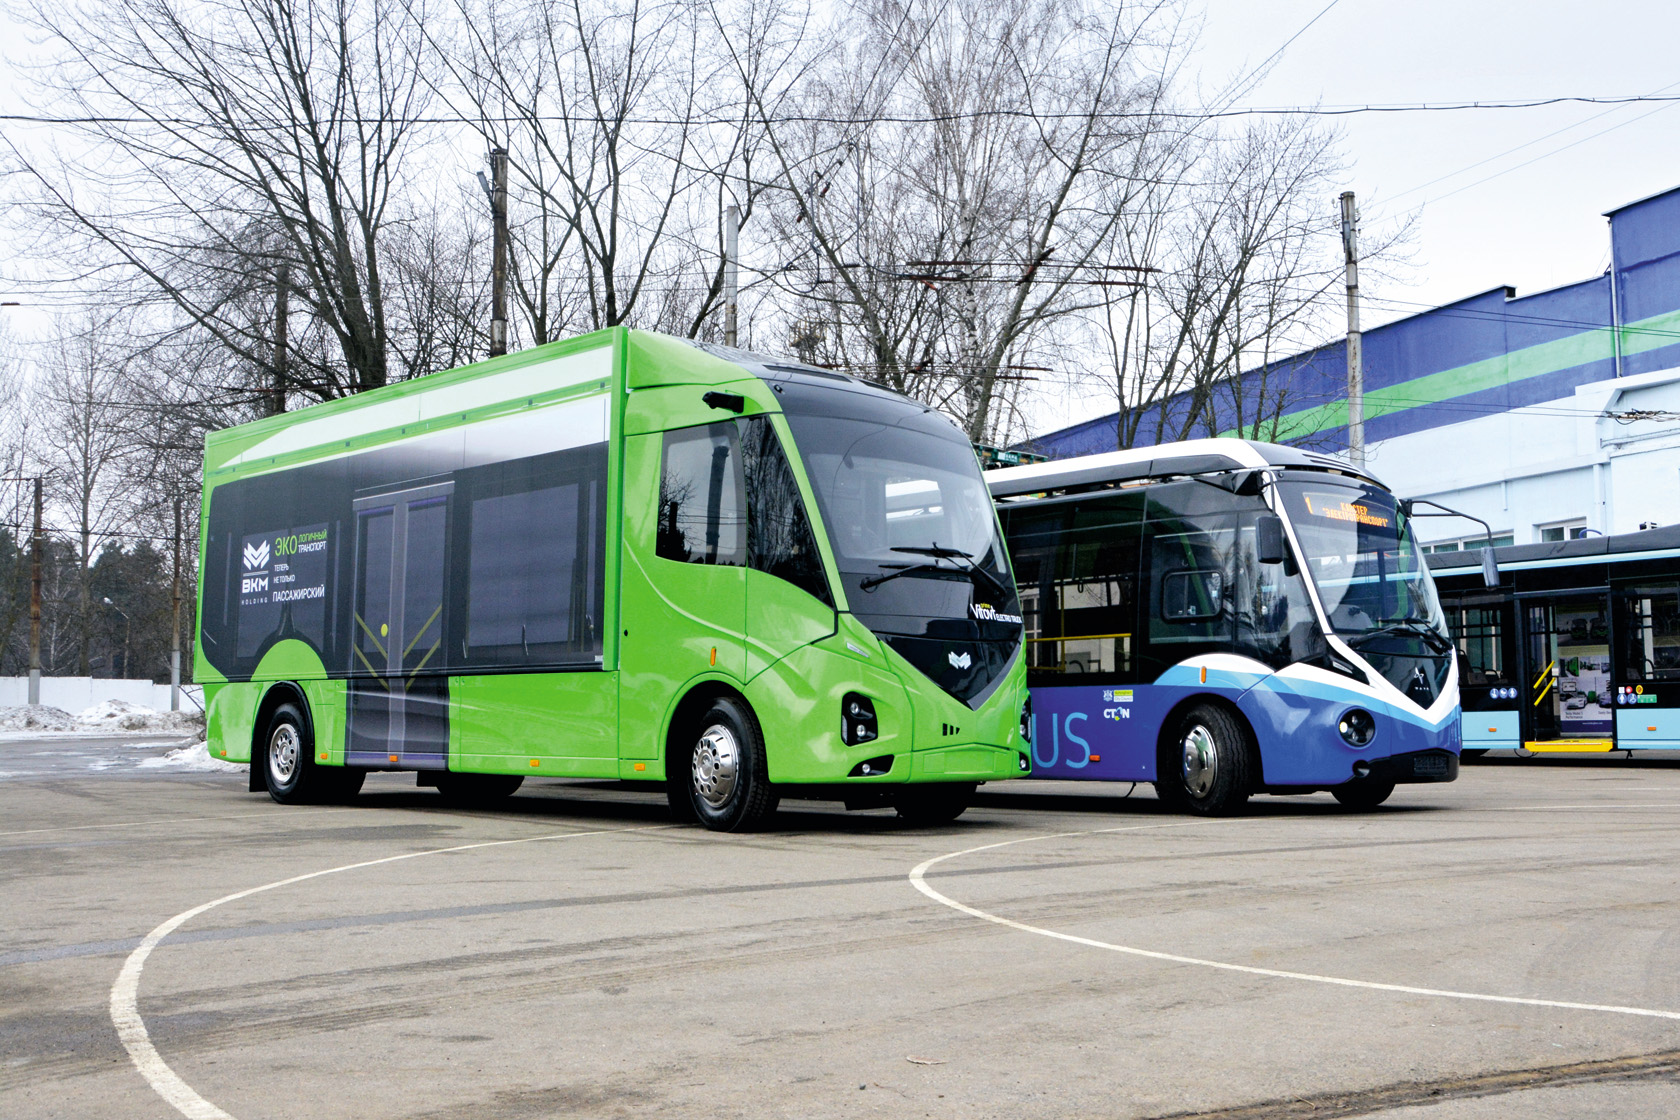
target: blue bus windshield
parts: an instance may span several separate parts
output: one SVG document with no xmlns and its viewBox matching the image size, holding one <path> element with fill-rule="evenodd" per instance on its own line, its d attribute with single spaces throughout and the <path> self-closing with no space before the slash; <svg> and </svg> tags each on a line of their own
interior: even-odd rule
<svg viewBox="0 0 1680 1120">
<path fill-rule="evenodd" d="M 1445 622 L 1432 582 L 1405 516 L 1391 493 L 1378 487 L 1340 479 L 1301 479 L 1286 477 L 1276 483 L 1301 548 L 1305 568 L 1316 588 L 1330 624 L 1335 633 L 1351 638 L 1403 628 L 1446 636 Z"/>
</svg>

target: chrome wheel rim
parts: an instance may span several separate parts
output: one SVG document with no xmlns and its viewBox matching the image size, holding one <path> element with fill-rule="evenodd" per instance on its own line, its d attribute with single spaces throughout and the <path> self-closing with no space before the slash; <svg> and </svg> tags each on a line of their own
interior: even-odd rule
<svg viewBox="0 0 1680 1120">
<path fill-rule="evenodd" d="M 301 760 L 301 740 L 296 727 L 289 723 L 281 723 L 272 733 L 267 753 L 269 774 L 279 786 L 288 785 L 296 774 Z"/>
<path fill-rule="evenodd" d="M 1213 788 L 1218 776 L 1218 762 L 1216 746 L 1212 735 L 1205 727 L 1198 725 L 1190 730 L 1183 740 L 1182 772 L 1186 789 L 1194 798 L 1204 798 Z"/>
<path fill-rule="evenodd" d="M 694 748 L 692 764 L 693 788 L 702 800 L 713 809 L 721 808 L 728 802 L 739 780 L 740 752 L 738 744 L 730 729 L 721 725 L 711 725 L 702 735 Z"/>
</svg>

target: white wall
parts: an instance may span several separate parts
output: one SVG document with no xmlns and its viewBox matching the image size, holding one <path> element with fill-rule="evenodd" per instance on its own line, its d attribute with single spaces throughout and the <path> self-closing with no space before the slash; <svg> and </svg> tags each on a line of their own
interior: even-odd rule
<svg viewBox="0 0 1680 1120">
<path fill-rule="evenodd" d="M 40 701 L 45 705 L 61 709 L 75 715 L 104 700 L 119 700 L 161 711 L 169 711 L 171 687 L 167 684 L 157 685 L 149 681 L 82 677 L 50 677 L 42 676 Z M 0 677 L 0 707 L 26 705 L 28 696 L 28 677 Z M 182 684 L 180 706 L 183 711 L 202 710 L 202 687 L 197 685 Z"/>
<path fill-rule="evenodd" d="M 1538 541 L 1538 525 L 1581 519 L 1590 530 L 1608 534 L 1636 531 L 1641 523 L 1680 524 L 1680 371 L 1672 370 L 1580 386 L 1571 397 L 1380 441 L 1368 449 L 1369 468 L 1402 497 L 1428 498 L 1481 517 L 1498 533 L 1510 532 L 1518 545 Z M 1464 519 L 1432 518 L 1420 523 L 1419 536 L 1425 543 L 1480 536 L 1480 527 Z M 1652 412 L 1654 418 L 1626 423 L 1605 413 Z"/>
</svg>

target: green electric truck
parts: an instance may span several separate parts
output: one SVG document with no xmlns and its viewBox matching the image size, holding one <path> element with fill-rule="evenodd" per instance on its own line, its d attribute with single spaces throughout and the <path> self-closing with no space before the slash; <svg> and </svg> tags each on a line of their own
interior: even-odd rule
<svg viewBox="0 0 1680 1120">
<path fill-rule="evenodd" d="M 790 796 L 887 807 L 920 822 L 954 819 L 980 782 L 1019 776 L 1031 767 L 1020 608 L 995 513 L 970 442 L 938 411 L 841 373 L 630 329 L 614 328 L 215 432 L 205 446 L 196 680 L 205 686 L 211 755 L 251 763 L 251 786 L 286 804 L 354 796 L 369 771 L 410 771 L 451 798 L 482 801 L 512 793 L 526 776 L 663 782 L 674 813 L 719 831 L 753 827 Z"/>
</svg>

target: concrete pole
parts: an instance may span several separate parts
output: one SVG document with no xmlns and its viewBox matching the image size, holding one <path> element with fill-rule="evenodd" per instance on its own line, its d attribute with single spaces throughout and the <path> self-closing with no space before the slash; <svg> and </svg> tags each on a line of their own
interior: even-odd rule
<svg viewBox="0 0 1680 1120">
<path fill-rule="evenodd" d="M 493 258 L 492 313 L 489 354 L 492 358 L 507 354 L 507 295 L 508 239 L 507 202 L 508 154 L 506 148 L 496 147 L 490 153 L 492 176 L 491 200 L 493 224 Z"/>
<path fill-rule="evenodd" d="M 288 364 L 289 268 L 281 263 L 276 272 L 276 294 L 270 415 L 278 415 L 286 411 L 286 368 Z"/>
<path fill-rule="evenodd" d="M 1359 324 L 1359 304 L 1357 226 L 1357 214 L 1354 191 L 1347 191 L 1340 196 L 1343 239 L 1346 267 L 1347 313 L 1347 335 L 1346 348 L 1348 391 L 1348 458 L 1354 466 L 1363 468 L 1365 461 L 1363 402 L 1362 340 Z"/>
<path fill-rule="evenodd" d="M 41 601 L 43 530 L 43 480 L 39 477 L 34 479 L 33 498 L 32 567 L 30 613 L 30 633 L 28 705 L 40 706 L 41 668 Z"/>
<path fill-rule="evenodd" d="M 170 711 L 179 711 L 181 675 L 180 666 L 181 649 L 180 632 L 181 601 L 181 501 L 176 497 L 174 505 L 173 566 L 172 586 L 173 608 L 171 666 Z"/>
<path fill-rule="evenodd" d="M 729 205 L 726 210 L 725 221 L 725 268 L 724 273 L 725 295 L 725 314 L 724 343 L 730 347 L 737 347 L 739 260 L 739 225 L 740 213 L 737 205 Z"/>
</svg>

